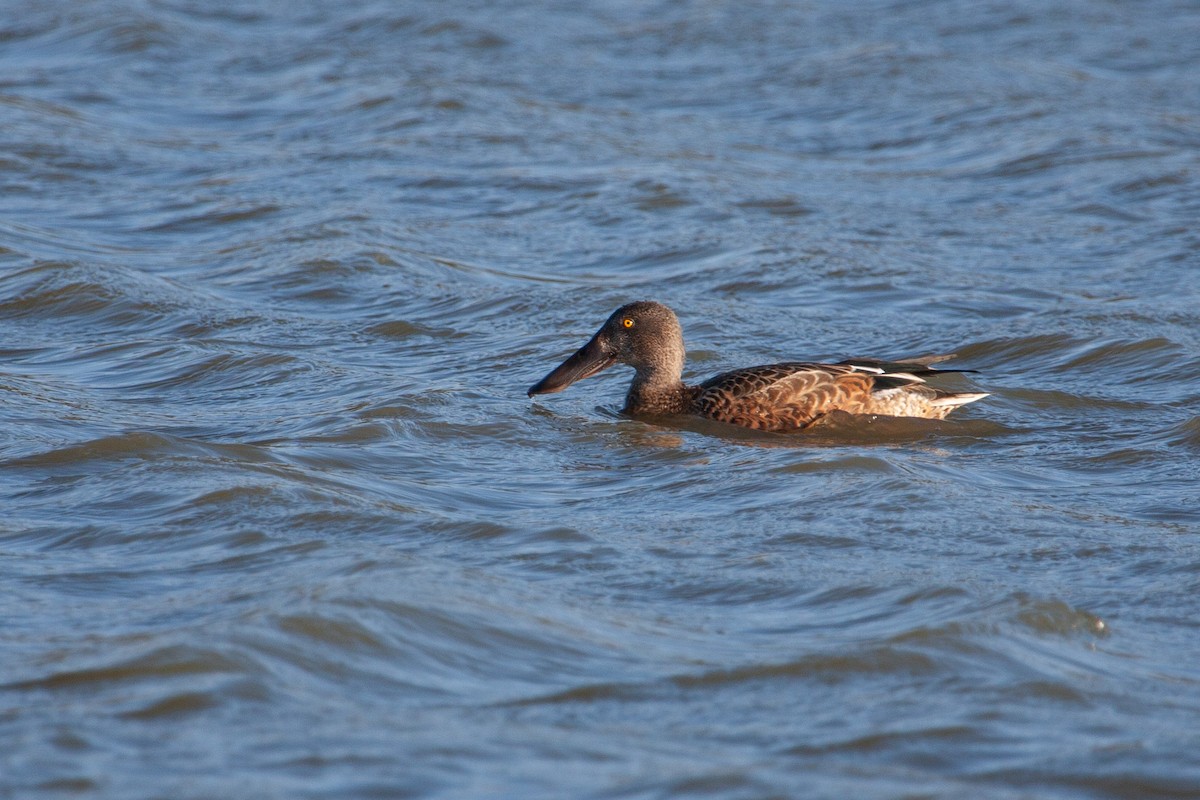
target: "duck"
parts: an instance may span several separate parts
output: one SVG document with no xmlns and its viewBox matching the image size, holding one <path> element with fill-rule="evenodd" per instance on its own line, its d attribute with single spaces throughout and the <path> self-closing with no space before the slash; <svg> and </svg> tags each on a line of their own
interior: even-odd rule
<svg viewBox="0 0 1200 800">
<path fill-rule="evenodd" d="M 837 412 L 854 415 L 942 419 L 959 407 L 989 396 L 981 392 L 950 392 L 927 385 L 925 378 L 940 373 L 974 371 L 935 369 L 932 365 L 954 358 L 953 353 L 889 361 L 872 358 L 849 359 L 835 363 L 787 362 L 730 370 L 693 386 L 681 380 L 686 357 L 682 329 L 676 314 L 663 303 L 638 300 L 619 307 L 585 345 L 527 390 L 528 397 L 559 392 L 620 362 L 635 370 L 621 413 L 634 417 L 690 415 L 751 429 L 775 432 L 803 431 Z"/>
</svg>

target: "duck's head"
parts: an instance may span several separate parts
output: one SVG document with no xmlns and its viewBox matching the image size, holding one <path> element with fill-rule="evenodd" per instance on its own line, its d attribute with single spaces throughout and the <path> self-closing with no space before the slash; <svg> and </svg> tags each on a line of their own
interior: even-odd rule
<svg viewBox="0 0 1200 800">
<path fill-rule="evenodd" d="M 639 301 L 624 305 L 616 310 L 590 340 L 580 349 L 528 390 L 528 396 L 562 391 L 573 383 L 597 373 L 619 362 L 632 366 L 638 371 L 638 380 L 679 381 L 683 368 L 684 351 L 681 327 L 673 310 L 659 303 L 650 301 Z"/>
</svg>

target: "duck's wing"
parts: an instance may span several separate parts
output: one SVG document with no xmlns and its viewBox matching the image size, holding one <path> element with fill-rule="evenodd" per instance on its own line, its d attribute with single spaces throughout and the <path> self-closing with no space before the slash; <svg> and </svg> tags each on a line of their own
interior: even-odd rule
<svg viewBox="0 0 1200 800">
<path fill-rule="evenodd" d="M 872 393 L 877 385 L 890 387 L 923 382 L 920 377 L 906 373 L 888 373 L 872 364 L 789 362 L 730 371 L 716 376 L 700 385 L 700 391 L 693 403 L 696 413 L 722 421 L 763 430 L 785 430 L 805 427 L 830 412 L 869 413 Z"/>
</svg>

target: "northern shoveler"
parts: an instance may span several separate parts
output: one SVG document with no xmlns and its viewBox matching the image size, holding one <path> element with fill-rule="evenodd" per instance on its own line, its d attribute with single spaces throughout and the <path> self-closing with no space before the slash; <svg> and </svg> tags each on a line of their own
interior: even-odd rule
<svg viewBox="0 0 1200 800">
<path fill-rule="evenodd" d="M 681 381 L 685 355 L 681 326 L 673 310 L 657 302 L 641 301 L 626 304 L 615 311 L 588 343 L 528 390 L 528 396 L 562 391 L 573 383 L 621 362 L 636 369 L 622 413 L 633 415 L 690 414 L 758 430 L 785 431 L 804 429 L 832 412 L 941 419 L 957 407 L 986 397 L 987 393 L 953 393 L 926 386 L 924 376 L 959 370 L 935 370 L 932 365 L 953 356 L 930 356 L 893 362 L 871 359 L 849 359 L 835 364 L 790 362 L 732 370 L 692 387 Z"/>
</svg>

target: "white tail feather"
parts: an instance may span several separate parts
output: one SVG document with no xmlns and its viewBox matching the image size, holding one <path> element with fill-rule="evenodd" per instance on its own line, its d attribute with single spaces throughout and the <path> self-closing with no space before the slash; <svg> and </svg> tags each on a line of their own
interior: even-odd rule
<svg viewBox="0 0 1200 800">
<path fill-rule="evenodd" d="M 938 407 L 955 407 L 974 402 L 989 396 L 989 393 L 957 393 L 945 395 L 934 399 L 929 404 Z"/>
</svg>

